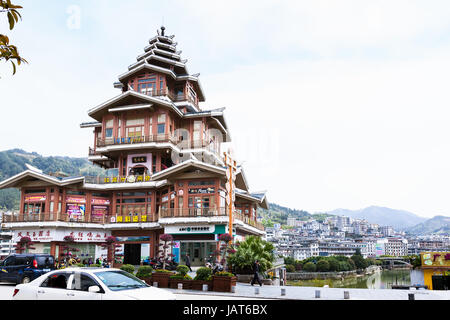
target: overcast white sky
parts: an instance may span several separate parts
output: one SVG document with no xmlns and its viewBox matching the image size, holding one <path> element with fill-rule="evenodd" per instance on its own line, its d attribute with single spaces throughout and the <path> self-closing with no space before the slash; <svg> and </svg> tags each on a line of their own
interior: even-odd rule
<svg viewBox="0 0 450 320">
<path fill-rule="evenodd" d="M 243 161 L 252 191 L 267 190 L 269 201 L 310 212 L 327 211 L 339 208 L 357 209 L 372 205 L 407 210 L 422 216 L 450 215 L 450 128 L 449 124 L 450 26 L 450 1 L 319 1 L 210 1 L 91 1 L 49 1 L 15 0 L 24 6 L 23 19 L 11 33 L 4 20 L 0 22 L 0 32 L 8 34 L 30 63 L 11 76 L 11 66 L 0 63 L 0 105 L 1 111 L 0 150 L 20 148 L 46 155 L 85 157 L 93 141 L 91 129 L 79 129 L 80 122 L 89 121 L 87 110 L 118 94 L 112 85 L 142 51 L 163 21 L 169 34 L 174 34 L 191 73 L 201 72 L 200 79 L 206 94 L 204 109 L 226 107 L 226 115 L 238 160 Z"/>
</svg>

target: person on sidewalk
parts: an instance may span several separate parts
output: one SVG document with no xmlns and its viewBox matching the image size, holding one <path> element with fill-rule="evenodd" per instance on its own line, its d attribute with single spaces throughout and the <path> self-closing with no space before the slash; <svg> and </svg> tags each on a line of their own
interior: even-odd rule
<svg viewBox="0 0 450 320">
<path fill-rule="evenodd" d="M 251 286 L 253 286 L 255 282 L 258 282 L 261 287 L 262 285 L 262 283 L 259 277 L 260 265 L 258 260 L 255 260 L 253 267 L 254 276 L 251 282 Z"/>
<path fill-rule="evenodd" d="M 192 272 L 190 258 L 189 254 L 186 254 L 185 261 L 186 266 L 189 268 L 190 272 Z"/>
</svg>

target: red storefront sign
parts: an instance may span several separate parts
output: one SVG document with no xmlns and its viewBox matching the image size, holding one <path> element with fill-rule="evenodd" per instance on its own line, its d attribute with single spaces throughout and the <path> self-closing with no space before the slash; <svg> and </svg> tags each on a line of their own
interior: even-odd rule
<svg viewBox="0 0 450 320">
<path fill-rule="evenodd" d="M 46 201 L 46 196 L 25 196 L 24 201 L 27 202 L 42 202 Z"/>
</svg>

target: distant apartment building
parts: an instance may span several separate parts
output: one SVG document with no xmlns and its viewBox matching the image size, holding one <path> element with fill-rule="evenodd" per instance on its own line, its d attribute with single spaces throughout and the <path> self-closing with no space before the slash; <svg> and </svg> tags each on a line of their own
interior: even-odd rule
<svg viewBox="0 0 450 320">
<path fill-rule="evenodd" d="M 450 245 L 443 239 L 437 240 L 411 239 L 408 242 L 408 254 L 411 255 L 417 255 L 421 253 L 422 252 L 442 252 L 449 251 L 450 249 Z"/>
<path fill-rule="evenodd" d="M 288 217 L 287 220 L 287 225 L 291 227 L 295 227 L 298 226 L 297 222 L 299 221 L 294 217 Z"/>
<path fill-rule="evenodd" d="M 296 260 L 304 260 L 311 257 L 318 256 L 319 256 L 319 246 L 317 242 L 312 242 L 310 243 L 304 243 L 303 245 L 299 245 L 292 248 L 292 257 Z"/>
<path fill-rule="evenodd" d="M 346 227 L 350 226 L 352 223 L 352 219 L 350 217 L 346 216 L 338 216 L 337 219 L 336 223 L 336 227 L 339 229 L 344 229 Z"/>
<path fill-rule="evenodd" d="M 404 256 L 408 255 L 408 240 L 401 238 L 387 238 L 385 239 L 379 240 L 378 243 L 382 243 L 384 246 L 384 250 L 383 255 L 395 256 L 397 257 Z"/>
<path fill-rule="evenodd" d="M 384 237 L 390 237 L 394 235 L 394 229 L 390 226 L 381 226 L 380 229 L 380 231 Z"/>
<path fill-rule="evenodd" d="M 12 241 L 13 236 L 13 232 L 12 232 L 8 230 L 1 230 L 0 228 L 0 259 L 4 259 L 7 256 L 13 253 L 15 253 L 15 242 Z"/>
</svg>

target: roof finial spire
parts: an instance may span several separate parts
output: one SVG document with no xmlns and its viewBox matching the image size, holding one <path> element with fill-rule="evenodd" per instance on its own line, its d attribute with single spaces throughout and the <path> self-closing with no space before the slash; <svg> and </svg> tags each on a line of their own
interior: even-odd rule
<svg viewBox="0 0 450 320">
<path fill-rule="evenodd" d="M 165 36 L 165 27 L 163 26 L 161 26 L 161 36 Z"/>
</svg>

